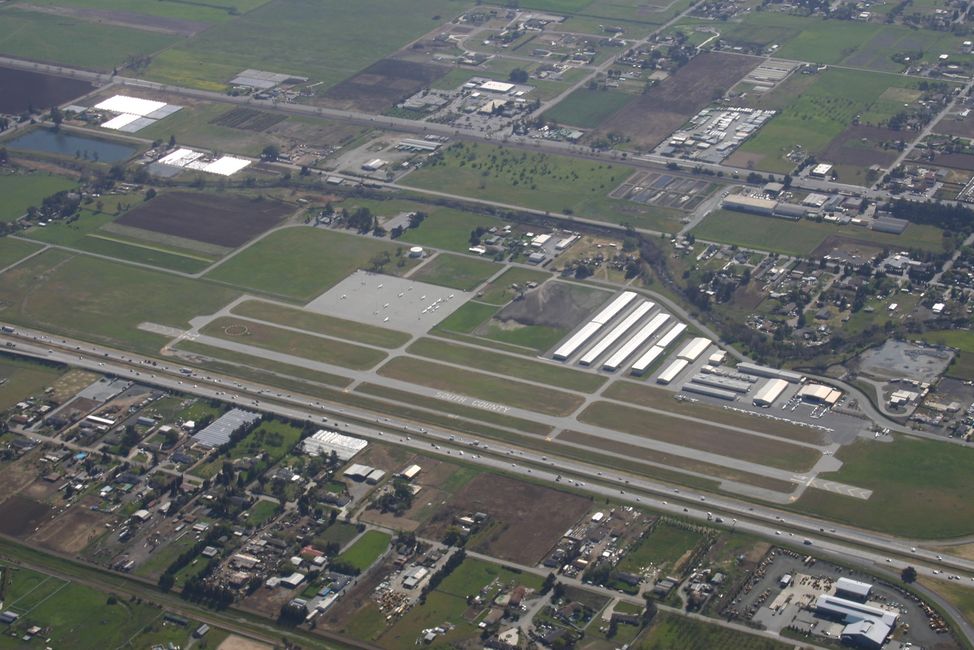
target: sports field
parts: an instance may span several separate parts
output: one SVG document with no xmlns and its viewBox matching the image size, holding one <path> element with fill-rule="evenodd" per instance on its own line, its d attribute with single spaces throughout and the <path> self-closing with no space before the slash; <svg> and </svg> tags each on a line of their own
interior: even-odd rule
<svg viewBox="0 0 974 650">
<path fill-rule="evenodd" d="M 0 197 L 4 197 L 0 205 L 0 221 L 9 222 L 24 216 L 30 206 L 40 207 L 44 198 L 63 190 L 67 190 L 77 186 L 77 182 L 65 177 L 34 172 L 36 173 L 0 173 Z"/>
<path fill-rule="evenodd" d="M 844 226 L 808 220 L 795 221 L 725 210 L 712 211 L 693 231 L 694 236 L 701 240 L 712 241 L 797 256 L 808 256 L 830 236 L 840 236 L 881 246 L 918 248 L 935 252 L 943 251 L 943 232 L 932 226 L 910 224 L 900 236 L 853 226 Z"/>
<path fill-rule="evenodd" d="M 356 270 L 370 267 L 370 262 L 376 255 L 387 253 L 391 260 L 383 269 L 398 276 L 415 264 L 415 260 L 396 257 L 397 248 L 404 253 L 404 248 L 384 241 L 316 228 L 293 227 L 274 231 L 208 273 L 207 278 L 243 288 L 303 301 L 316 297 Z"/>
<path fill-rule="evenodd" d="M 974 533 L 974 505 L 965 486 L 974 460 L 974 450 L 956 445 L 930 440 L 899 438 L 889 445 L 860 440 L 835 454 L 844 464 L 838 472 L 821 475 L 823 479 L 834 480 L 873 490 L 871 498 L 865 504 L 860 500 L 814 489 L 809 490 L 793 505 L 797 510 L 892 534 L 931 539 L 957 537 Z"/>
<path fill-rule="evenodd" d="M 321 92 L 399 49 L 462 11 L 466 5 L 452 0 L 311 0 L 273 0 L 235 20 L 224 22 L 154 57 L 147 76 L 157 81 L 207 89 L 223 90 L 229 80 L 247 67 L 303 76 L 324 83 L 316 89 Z"/>
<path fill-rule="evenodd" d="M 487 259 L 445 253 L 441 253 L 410 275 L 410 279 L 467 291 L 472 291 L 504 267 Z"/>
<path fill-rule="evenodd" d="M 190 319 L 200 314 L 211 313 L 239 296 L 233 289 L 93 257 L 55 250 L 48 250 L 7 271 L 0 283 L 0 298 L 8 307 L 4 311 L 4 320 L 37 327 L 83 339 L 125 347 L 148 353 L 157 353 L 164 341 L 162 337 L 138 329 L 137 324 L 146 321 L 186 328 Z"/>
</svg>

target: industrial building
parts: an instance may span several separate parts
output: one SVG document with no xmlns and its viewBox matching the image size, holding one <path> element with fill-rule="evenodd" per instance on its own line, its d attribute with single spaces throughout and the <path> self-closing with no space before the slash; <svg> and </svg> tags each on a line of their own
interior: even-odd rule
<svg viewBox="0 0 974 650">
<path fill-rule="evenodd" d="M 758 390 L 753 399 L 753 405 L 761 407 L 770 407 L 779 398 L 782 393 L 788 386 L 788 382 L 783 379 L 775 378 L 771 378 Z"/>
<path fill-rule="evenodd" d="M 777 369 L 748 362 L 739 362 L 736 367 L 738 371 L 744 373 L 761 377 L 782 379 L 790 383 L 804 383 L 805 377 L 801 374 L 785 370 Z"/>
<path fill-rule="evenodd" d="M 710 347 L 711 341 L 704 337 L 696 337 L 687 344 L 678 354 L 678 358 L 684 358 L 691 362 L 695 361 L 698 357 Z"/>
<path fill-rule="evenodd" d="M 871 592 L 873 586 L 872 584 L 843 577 L 839 577 L 835 584 L 835 595 L 840 598 L 865 603 Z"/>
<path fill-rule="evenodd" d="M 829 386 L 818 384 L 809 384 L 804 386 L 798 391 L 797 396 L 804 401 L 829 406 L 834 406 L 837 401 L 841 398 L 842 392 Z"/>
<path fill-rule="evenodd" d="M 229 443 L 231 434 L 240 427 L 249 426 L 257 422 L 262 418 L 260 414 L 234 408 L 226 413 L 192 437 L 196 443 L 209 448 L 217 448 Z"/>
<path fill-rule="evenodd" d="M 690 363 L 684 359 L 677 359 L 658 375 L 656 382 L 665 385 L 671 383 Z"/>
<path fill-rule="evenodd" d="M 815 606 L 815 611 L 817 615 L 846 624 L 841 633 L 842 641 L 847 644 L 865 648 L 877 649 L 881 647 L 897 625 L 898 615 L 893 612 L 837 597 L 823 594 L 818 597 Z"/>
<path fill-rule="evenodd" d="M 669 314 L 661 313 L 653 317 L 649 323 L 644 326 L 639 330 L 611 356 L 603 365 L 603 369 L 610 371 L 616 371 L 631 356 L 655 334 L 669 318 Z"/>
<path fill-rule="evenodd" d="M 638 307 L 602 338 L 580 358 L 579 363 L 583 365 L 590 365 L 600 356 L 604 353 L 624 335 L 629 330 L 645 316 L 656 304 L 652 302 L 644 301 Z"/>
<path fill-rule="evenodd" d="M 677 338 L 683 334 L 687 327 L 683 322 L 677 324 L 663 335 L 656 343 L 656 345 L 664 349 L 674 342 Z"/>
<path fill-rule="evenodd" d="M 346 461 L 365 448 L 369 442 L 365 440 L 344 435 L 337 432 L 322 429 L 303 441 L 304 452 L 312 456 L 329 455 L 334 452 L 339 460 Z"/>
<path fill-rule="evenodd" d="M 778 202 L 776 200 L 753 197 L 746 195 L 731 195 L 726 197 L 722 201 L 722 207 L 725 209 L 751 213 L 769 216 L 773 214 Z"/>
<path fill-rule="evenodd" d="M 639 376 L 645 373 L 649 366 L 664 352 L 664 348 L 658 345 L 654 345 L 645 353 L 632 365 L 631 370 L 632 374 Z"/>
<path fill-rule="evenodd" d="M 553 354 L 553 358 L 557 360 L 566 360 L 571 356 L 605 324 L 611 320 L 637 297 L 637 293 L 630 291 L 625 291 L 615 298 L 584 326 L 557 349 Z"/>
<path fill-rule="evenodd" d="M 733 391 L 693 382 L 687 382 L 682 389 L 683 391 L 732 401 L 736 400 L 738 394 Z"/>
<path fill-rule="evenodd" d="M 723 376 L 699 373 L 690 380 L 695 383 L 737 393 L 744 394 L 750 391 L 751 386 L 748 382 Z"/>
<path fill-rule="evenodd" d="M 420 465 L 416 464 L 412 464 L 402 471 L 400 474 L 401 477 L 407 480 L 412 480 L 419 474 L 422 469 Z"/>
<path fill-rule="evenodd" d="M 908 220 L 890 217 L 881 217 L 876 219 L 872 222 L 871 229 L 875 231 L 899 235 L 906 229 L 909 224 Z"/>
</svg>

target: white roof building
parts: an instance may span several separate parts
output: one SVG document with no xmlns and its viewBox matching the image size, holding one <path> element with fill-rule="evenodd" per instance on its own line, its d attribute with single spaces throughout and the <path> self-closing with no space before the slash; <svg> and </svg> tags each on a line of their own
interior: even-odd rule
<svg viewBox="0 0 974 650">
<path fill-rule="evenodd" d="M 333 450 L 341 461 L 347 461 L 366 447 L 369 442 L 365 440 L 344 435 L 336 431 L 331 431 L 322 429 L 303 441 L 304 452 L 313 456 L 330 455 Z"/>
</svg>

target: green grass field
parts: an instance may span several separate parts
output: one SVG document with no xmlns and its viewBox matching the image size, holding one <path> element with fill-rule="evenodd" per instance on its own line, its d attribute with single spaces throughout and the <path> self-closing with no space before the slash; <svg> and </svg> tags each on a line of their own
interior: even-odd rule
<svg viewBox="0 0 974 650">
<path fill-rule="evenodd" d="M 410 336 L 404 333 L 388 329 L 288 307 L 257 300 L 250 300 L 237 304 L 232 310 L 233 314 L 317 333 L 375 346 L 389 348 L 399 347 L 410 340 Z"/>
<path fill-rule="evenodd" d="M 221 317 L 201 328 L 201 333 L 237 343 L 287 354 L 297 357 L 357 370 L 366 370 L 375 366 L 386 358 L 386 354 L 378 350 L 355 345 L 345 342 L 309 334 L 304 334 L 239 318 Z"/>
<path fill-rule="evenodd" d="M 522 289 L 526 289 L 525 285 L 530 282 L 540 284 L 552 277 L 550 273 L 517 267 L 511 267 L 484 288 L 478 299 L 482 302 L 500 306 L 505 305 L 517 296 L 517 291 L 511 286 L 516 283 Z"/>
<path fill-rule="evenodd" d="M 470 245 L 470 233 L 479 227 L 488 228 L 502 228 L 506 223 L 492 216 L 410 202 L 401 202 L 407 205 L 407 210 L 427 212 L 428 216 L 417 229 L 409 229 L 401 236 L 400 241 L 457 252 L 466 253 Z M 387 214 L 386 210 L 380 213 L 373 208 L 374 213 Z"/>
<path fill-rule="evenodd" d="M 52 384 L 62 373 L 56 369 L 16 358 L 0 357 L 0 378 L 5 380 L 0 387 L 0 411 L 4 411 L 25 398 L 41 391 Z"/>
<path fill-rule="evenodd" d="M 790 650 L 797 645 L 793 642 L 780 642 L 682 616 L 663 613 L 659 613 L 646 633 L 632 647 L 636 650 L 712 650 L 718 648 L 732 648 L 736 650 Z"/>
<path fill-rule="evenodd" d="M 345 376 L 313 370 L 305 367 L 273 361 L 257 355 L 252 355 L 198 343 L 194 341 L 182 340 L 175 345 L 176 349 L 203 355 L 220 361 L 199 364 L 208 368 L 211 364 L 220 366 L 222 372 L 229 371 L 240 376 L 251 374 L 254 369 L 259 369 L 265 380 L 269 377 L 285 377 L 329 386 L 346 387 L 353 381 Z M 306 383 L 301 390 L 312 390 L 314 386 Z M 292 384 L 290 379 L 284 383 Z M 280 385 L 274 381 L 274 385 Z"/>
<path fill-rule="evenodd" d="M 8 306 L 4 311 L 4 320 L 96 342 L 119 346 L 148 353 L 157 353 L 166 339 L 160 335 L 138 330 L 138 324 L 147 321 L 183 328 L 188 327 L 188 321 L 200 314 L 212 313 L 240 295 L 232 289 L 83 255 L 50 249 L 5 272 L 0 280 L 0 299 Z"/>
<path fill-rule="evenodd" d="M 500 271 L 502 267 L 498 264 L 489 260 L 468 256 L 440 253 L 411 275 L 410 279 L 467 291 L 475 289 L 496 273 Z"/>
<path fill-rule="evenodd" d="M 946 375 L 963 380 L 974 380 L 974 331 L 957 329 L 956 330 L 931 331 L 923 333 L 922 338 L 928 342 L 942 344 L 958 349 L 957 356 L 948 369 Z"/>
<path fill-rule="evenodd" d="M 248 289 L 302 301 L 307 301 L 319 295 L 356 270 L 369 267 L 371 258 L 381 253 L 388 253 L 391 259 L 384 271 L 401 275 L 416 261 L 396 257 L 397 246 L 381 240 L 317 228 L 294 227 L 274 231 L 208 273 L 207 278 Z M 403 267 L 398 266 L 397 258 L 404 262 Z"/>
<path fill-rule="evenodd" d="M 886 444 L 863 440 L 842 448 L 836 455 L 844 464 L 838 472 L 820 475 L 822 479 L 835 480 L 874 491 L 868 502 L 811 488 L 793 505 L 795 509 L 878 531 L 915 538 L 950 538 L 974 533 L 974 505 L 965 486 L 974 458 L 974 450 L 937 441 L 899 438 L 895 442 Z"/>
<path fill-rule="evenodd" d="M 256 527 L 261 525 L 275 515 L 279 510 L 277 504 L 264 500 L 258 500 L 251 508 L 246 511 L 246 520 L 248 525 Z"/>
<path fill-rule="evenodd" d="M 0 10 L 0 54 L 21 58 L 73 66 L 100 71 L 110 71 L 130 56 L 150 54 L 168 46 L 177 40 L 175 36 L 105 24 L 83 21 L 64 16 L 57 16 L 5 7 Z"/>
<path fill-rule="evenodd" d="M 515 356 L 492 352 L 464 345 L 448 343 L 426 338 L 415 342 L 406 350 L 412 354 L 455 364 L 473 369 L 482 370 L 521 379 L 547 384 L 555 387 L 584 392 L 594 392 L 605 383 L 606 377 L 575 370 L 559 365 L 535 361 Z"/>
<path fill-rule="evenodd" d="M 664 573 L 672 568 L 673 564 L 689 551 L 695 548 L 703 536 L 698 532 L 690 530 L 662 521 L 630 550 L 625 555 L 618 566 L 619 570 L 638 574 L 645 568 L 652 566 L 658 567 Z"/>
<path fill-rule="evenodd" d="M 338 0 L 273 0 L 237 19 L 219 24 L 211 29 L 154 57 L 148 72 L 150 78 L 159 81 L 208 89 L 224 89 L 227 81 L 244 69 L 255 68 L 305 76 L 323 83 L 323 90 L 399 49 L 464 10 L 467 4 L 453 0 L 360 0 L 353 2 Z"/>
<path fill-rule="evenodd" d="M 139 136 L 151 140 L 167 140 L 171 135 L 175 136 L 178 142 L 189 142 L 196 146 L 223 152 L 255 157 L 259 156 L 264 147 L 279 144 L 280 140 L 271 135 L 258 131 L 234 128 L 210 122 L 233 108 L 227 104 L 198 104 L 186 107 L 175 113 L 139 131 Z"/>
<path fill-rule="evenodd" d="M 938 252 L 943 250 L 943 232 L 936 227 L 912 224 L 899 236 L 852 226 L 841 226 L 804 219 L 795 221 L 726 210 L 716 210 L 708 215 L 702 223 L 692 230 L 697 239 L 737 245 L 743 247 L 806 257 L 830 236 L 844 237 L 882 246 L 905 248 L 909 247 Z"/>
<path fill-rule="evenodd" d="M 463 395 L 490 401 L 503 406 L 509 406 L 552 415 L 567 415 L 583 402 L 580 396 L 512 380 L 500 378 L 472 371 L 460 369 L 411 357 L 399 357 L 391 360 L 377 371 L 380 375 L 444 391 L 459 393 Z"/>
<path fill-rule="evenodd" d="M 60 191 L 77 187 L 77 182 L 67 178 L 50 174 L 36 173 L 27 174 L 23 173 L 0 173 L 0 194 L 3 198 L 0 208 L 0 221 L 7 222 L 15 220 L 24 215 L 30 206 L 40 207 L 42 200 L 47 197 Z"/>
<path fill-rule="evenodd" d="M 234 460 L 246 457 L 260 459 L 257 463 L 258 471 L 262 471 L 272 466 L 282 459 L 300 441 L 301 429 L 289 423 L 277 420 L 265 420 L 259 424 L 241 440 L 230 448 L 229 460 Z M 220 456 L 210 462 L 194 468 L 192 474 L 204 478 L 211 478 L 221 470 L 226 457 Z"/>
<path fill-rule="evenodd" d="M 727 456 L 763 465 L 794 471 L 807 471 L 819 457 L 819 453 L 811 448 L 798 446 L 782 441 L 774 441 L 710 424 L 694 424 L 690 427 L 686 420 L 599 400 L 587 407 L 579 416 L 579 420 L 602 427 L 685 447 Z M 647 426 L 648 421 L 652 421 L 652 427 Z"/>
<path fill-rule="evenodd" d="M 347 563 L 361 571 L 365 571 L 387 550 L 391 539 L 390 535 L 379 531 L 371 530 L 366 532 L 335 559 Z"/>
<path fill-rule="evenodd" d="M 469 301 L 438 324 L 435 329 L 464 334 L 470 334 L 488 319 L 492 317 L 499 309 L 495 306 L 473 301 Z"/>
<path fill-rule="evenodd" d="M 38 251 L 41 247 L 40 245 L 8 237 L 0 238 L 0 269 L 5 268 L 16 263 L 29 255 Z"/>
<path fill-rule="evenodd" d="M 595 91 L 582 88 L 575 91 L 551 109 L 546 112 L 544 117 L 561 124 L 583 128 L 596 128 L 608 117 L 635 99 L 635 96 L 615 91 Z"/>
<path fill-rule="evenodd" d="M 166 1 L 146 2 L 142 0 L 32 0 L 31 4 L 42 6 L 75 7 L 82 9 L 108 10 L 203 22 L 220 22 L 251 10 L 267 2 L 269 0 L 221 0 L 219 4 L 181 2 L 177 1 Z"/>
</svg>

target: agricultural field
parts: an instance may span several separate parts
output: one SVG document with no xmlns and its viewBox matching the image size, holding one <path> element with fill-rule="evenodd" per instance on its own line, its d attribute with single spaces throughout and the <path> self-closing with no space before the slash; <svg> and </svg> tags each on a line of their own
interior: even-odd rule
<svg viewBox="0 0 974 650">
<path fill-rule="evenodd" d="M 936 252 L 943 251 L 943 232 L 934 226 L 910 224 L 900 236 L 849 226 L 840 226 L 808 220 L 794 221 L 724 210 L 717 210 L 710 213 L 700 225 L 693 229 L 693 233 L 698 239 L 736 245 L 747 248 L 798 256 L 808 256 L 829 238 L 839 237 L 881 247 L 910 247 Z"/>
<path fill-rule="evenodd" d="M 355 200 L 347 206 L 350 210 L 364 203 L 375 213 L 385 216 L 392 216 L 401 212 L 411 212 L 420 211 L 426 213 L 427 217 L 418 228 L 405 230 L 399 241 L 466 254 L 470 245 L 470 233 L 478 228 L 488 229 L 492 227 L 501 228 L 506 223 L 495 217 L 422 203 L 407 201 L 387 201 L 370 203 Z"/>
<path fill-rule="evenodd" d="M 177 40 L 177 36 L 76 19 L 68 17 L 23 10 L 12 6 L 0 7 L 0 54 L 31 60 L 70 65 L 103 72 L 111 72 L 114 67 L 122 64 L 127 57 L 149 55 L 170 45 Z"/>
<path fill-rule="evenodd" d="M 181 22 L 191 23 L 209 23 L 226 21 L 249 11 L 267 2 L 267 0 L 223 0 L 218 4 L 171 2 L 145 2 L 141 0 L 30 0 L 30 4 L 37 8 L 53 7 L 64 14 L 94 21 L 98 20 L 119 22 L 123 24 L 130 22 L 135 26 L 163 31 L 174 28 Z M 152 16 L 163 20 L 153 21 Z"/>
<path fill-rule="evenodd" d="M 40 250 L 40 245 L 22 240 L 5 237 L 0 240 L 0 269 L 15 264 L 29 255 Z"/>
<path fill-rule="evenodd" d="M 92 91 L 93 87 L 90 83 L 76 79 L 72 79 L 30 71 L 0 67 L 0 86 L 6 90 L 0 98 L 0 113 L 19 114 L 26 112 L 32 107 L 36 110 L 48 109 L 53 106 L 58 106 L 70 100 Z"/>
<path fill-rule="evenodd" d="M 222 23 L 157 55 L 148 69 L 148 76 L 156 81 L 222 91 L 230 79 L 248 67 L 303 76 L 322 83 L 317 90 L 322 92 L 387 56 L 459 13 L 467 5 L 453 0 L 364 0 L 350 3 L 339 0 L 273 0 L 237 19 Z M 320 61 L 329 61 L 329 66 L 321 67 Z M 314 43 L 313 47 L 295 46 Z"/>
<path fill-rule="evenodd" d="M 495 274 L 501 270 L 501 266 L 489 260 L 468 256 L 440 253 L 423 265 L 410 275 L 409 279 L 453 288 L 464 291 L 470 291 L 478 287 Z"/>
<path fill-rule="evenodd" d="M 325 92 L 321 97 L 319 103 L 334 108 L 378 113 L 382 113 L 391 108 L 397 103 L 425 88 L 429 88 L 431 84 L 448 72 L 450 68 L 440 65 L 388 58 L 380 60 L 353 76 L 340 82 Z"/>
<path fill-rule="evenodd" d="M 854 70 L 832 68 L 814 75 L 794 75 L 765 96 L 751 103 L 755 107 L 781 111 L 731 157 L 728 163 L 775 172 L 789 173 L 795 165 L 784 156 L 799 144 L 808 153 L 821 157 L 835 140 L 843 136 L 857 115 L 861 116 L 861 127 L 885 127 L 885 122 L 903 107 L 903 103 L 915 101 L 917 81 L 909 78 Z M 857 145 L 858 150 L 845 152 L 849 160 L 841 159 L 834 162 L 862 167 L 880 163 L 889 156 L 875 144 L 870 147 Z M 875 133 L 864 133 L 859 136 L 879 140 Z M 900 139 L 904 136 L 891 133 L 889 139 Z"/>
<path fill-rule="evenodd" d="M 261 129 L 237 127 L 227 119 L 228 115 L 238 111 L 247 111 L 253 109 L 233 108 L 227 104 L 212 103 L 208 104 L 199 103 L 185 106 L 179 111 L 139 131 L 139 136 L 147 139 L 167 141 L 173 135 L 178 142 L 221 152 L 253 157 L 257 158 L 267 145 L 280 145 L 282 140 Z M 285 119 L 282 115 L 269 114 L 276 118 Z M 183 98 L 173 101 L 186 102 Z"/>
<path fill-rule="evenodd" d="M 119 225 L 146 230 L 232 249 L 243 244 L 280 223 L 284 217 L 294 211 L 292 207 L 270 199 L 234 195 L 186 192 L 164 192 L 129 211 L 117 221 Z"/>
<path fill-rule="evenodd" d="M 513 150 L 499 146 L 476 143 L 456 143 L 432 157 L 426 166 L 409 174 L 403 181 L 404 185 L 437 190 L 447 187 L 454 193 L 475 198 L 493 200 L 540 210 L 564 212 L 613 223 L 629 223 L 635 226 L 661 228 L 671 221 L 673 215 L 664 210 L 608 198 L 607 194 L 632 173 L 630 167 L 580 160 L 567 157 Z"/>
<path fill-rule="evenodd" d="M 809 488 L 793 507 L 797 510 L 892 534 L 930 539 L 960 537 L 974 533 L 974 506 L 963 486 L 974 458 L 974 450 L 931 440 L 899 438 L 890 444 L 872 444 L 861 441 L 845 447 L 835 455 L 844 463 L 838 472 L 820 475 L 824 479 L 838 481 L 872 490 L 873 494 L 865 505 L 861 500 Z"/>
<path fill-rule="evenodd" d="M 560 124 L 584 128 L 596 128 L 611 115 L 624 107 L 630 102 L 636 100 L 636 96 L 614 91 L 595 91 L 587 89 L 578 89 L 545 113 L 544 117 Z"/>
<path fill-rule="evenodd" d="M 40 207 L 43 199 L 58 192 L 77 187 L 77 182 L 65 177 L 37 172 L 31 173 L 24 173 L 16 171 L 9 172 L 5 169 L 0 175 L 0 194 L 3 198 L 0 208 L 0 221 L 9 222 L 16 220 L 25 215 L 29 206 Z M 4 83 L 0 78 L 0 87 Z M 0 107 L 0 112 L 4 112 Z"/>
<path fill-rule="evenodd" d="M 328 230 L 300 226 L 274 231 L 209 272 L 206 278 L 243 288 L 301 301 L 307 301 L 319 295 L 354 271 L 363 268 L 369 268 L 370 262 L 375 256 L 385 253 L 392 257 L 396 256 L 397 250 L 404 253 L 404 248 L 384 241 Z M 399 276 L 416 263 L 403 257 L 398 262 L 384 269 Z"/>
<path fill-rule="evenodd" d="M 0 284 L 0 300 L 8 305 L 3 318 L 13 323 L 44 328 L 51 332 L 156 354 L 166 339 L 137 328 L 145 320 L 186 329 L 189 320 L 202 313 L 211 313 L 239 296 L 232 289 L 89 256 L 48 249 L 6 272 Z"/>
</svg>

